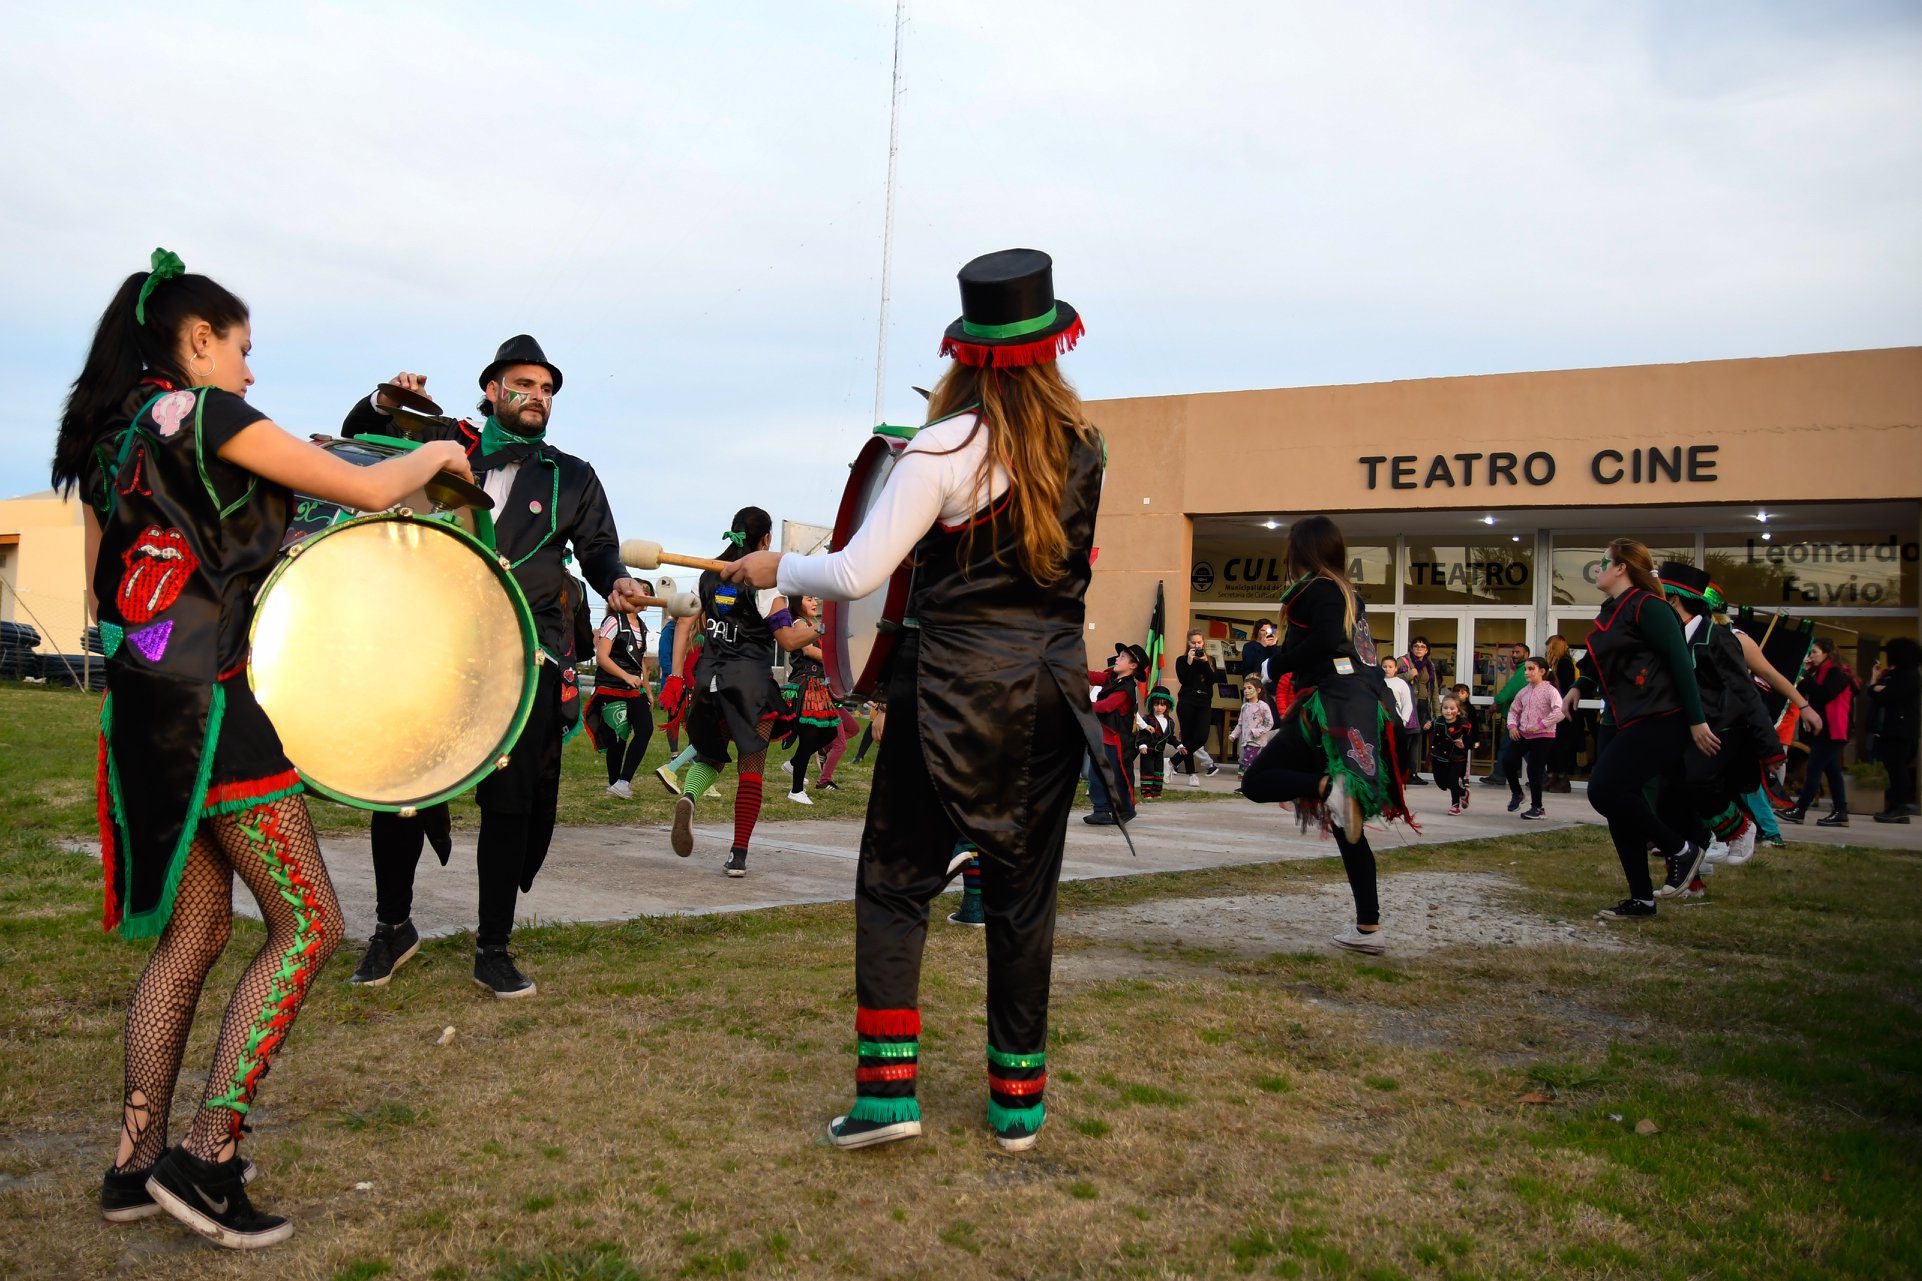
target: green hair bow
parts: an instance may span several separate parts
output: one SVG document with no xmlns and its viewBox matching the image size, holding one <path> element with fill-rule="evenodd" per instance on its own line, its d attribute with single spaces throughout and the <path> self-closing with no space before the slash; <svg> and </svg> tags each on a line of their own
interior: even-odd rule
<svg viewBox="0 0 1922 1281">
<path fill-rule="evenodd" d="M 745 548 L 746 540 L 746 535 L 744 531 L 736 530 L 728 530 L 724 536 L 730 543 L 737 547 Z"/>
<path fill-rule="evenodd" d="M 139 292 L 135 311 L 137 323 L 145 325 L 145 303 L 154 289 L 163 281 L 181 276 L 185 271 L 184 262 L 177 254 L 163 248 L 156 248 L 151 255 L 150 264 L 151 270 Z"/>
</svg>

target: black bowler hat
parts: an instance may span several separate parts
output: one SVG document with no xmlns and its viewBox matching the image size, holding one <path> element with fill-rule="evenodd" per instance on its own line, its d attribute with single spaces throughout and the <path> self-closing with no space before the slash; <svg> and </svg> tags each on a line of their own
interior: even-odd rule
<svg viewBox="0 0 1922 1281">
<path fill-rule="evenodd" d="M 1074 307 L 1054 296 L 1051 257 L 1040 250 L 1011 249 L 976 257 L 958 272 L 963 314 L 947 330 L 939 353 L 976 367 L 1012 367 L 1051 362 L 1074 346 L 1085 329 Z"/>
<path fill-rule="evenodd" d="M 1676 561 L 1666 561 L 1661 566 L 1657 575 L 1666 593 L 1679 594 L 1707 602 L 1713 587 L 1712 579 L 1707 570 Z"/>
<path fill-rule="evenodd" d="M 551 374 L 556 394 L 562 386 L 562 372 L 547 359 L 539 343 L 531 335 L 519 334 L 501 344 L 493 361 L 482 370 L 477 383 L 483 389 L 504 368 L 515 365 L 528 364 L 541 366 Z"/>
<path fill-rule="evenodd" d="M 1148 656 L 1144 648 L 1137 644 L 1126 644 L 1116 643 L 1115 652 L 1117 656 L 1125 653 L 1132 657 L 1138 671 L 1145 671 L 1149 664 Z"/>
</svg>

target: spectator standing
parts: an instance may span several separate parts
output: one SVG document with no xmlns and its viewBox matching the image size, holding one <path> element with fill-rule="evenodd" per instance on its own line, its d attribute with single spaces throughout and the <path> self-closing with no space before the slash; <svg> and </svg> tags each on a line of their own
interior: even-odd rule
<svg viewBox="0 0 1922 1281">
<path fill-rule="evenodd" d="M 1421 722 L 1417 715 L 1413 690 L 1409 683 L 1400 673 L 1400 661 L 1392 656 L 1383 658 L 1381 665 L 1385 683 L 1394 703 L 1396 745 L 1398 764 L 1404 781 L 1409 780 L 1414 770 L 1414 751 L 1419 736 Z"/>
<path fill-rule="evenodd" d="M 1414 699 L 1417 728 L 1414 747 L 1408 767 L 1411 772 L 1408 781 L 1412 784 L 1423 784 L 1419 771 L 1428 755 L 1426 744 L 1427 727 L 1437 714 L 1437 696 L 1440 692 L 1439 675 L 1430 654 L 1430 646 L 1425 636 L 1415 636 L 1410 642 L 1408 654 L 1399 661 L 1400 675 L 1408 682 Z"/>
<path fill-rule="evenodd" d="M 1832 804 L 1831 813 L 1818 821 L 1818 826 L 1841 827 L 1849 825 L 1846 783 L 1842 763 L 1843 750 L 1849 738 L 1854 695 L 1858 687 L 1853 674 L 1839 658 L 1833 640 L 1819 637 L 1814 643 L 1814 668 L 1797 687 L 1822 718 L 1822 727 L 1808 737 L 1809 758 L 1804 785 L 1795 804 L 1780 815 L 1787 822 L 1802 824 L 1825 776 L 1829 784 Z"/>
<path fill-rule="evenodd" d="M 1508 765 L 1510 754 L 1518 750 L 1505 730 L 1510 704 L 1526 683 L 1525 668 L 1528 652 L 1526 644 L 1515 644 L 1506 653 L 1506 661 L 1498 656 L 1491 665 L 1491 686 L 1499 679 L 1500 683 L 1494 698 L 1493 727 L 1492 739 L 1497 746 L 1492 762 L 1491 774 L 1484 780 L 1489 784 L 1506 783 L 1509 772 Z"/>
<path fill-rule="evenodd" d="M 1877 754 L 1887 769 L 1889 780 L 1883 810 L 1874 815 L 1875 822 L 1908 824 L 1911 816 L 1922 812 L 1917 803 L 1917 748 L 1922 735 L 1922 647 L 1912 638 L 1896 638 L 1885 647 L 1886 661 L 1876 666 L 1867 691 L 1879 715 Z"/>
<path fill-rule="evenodd" d="M 1583 736 L 1579 720 L 1572 716 L 1564 716 L 1556 726 L 1556 736 L 1551 750 L 1547 781 L 1544 791 L 1551 793 L 1571 793 L 1570 781 L 1581 748 Z M 1564 695 L 1575 686 L 1577 672 L 1568 641 L 1558 634 L 1549 638 L 1545 646 L 1544 656 L 1548 663 L 1549 680 L 1560 694 Z"/>
<path fill-rule="evenodd" d="M 1179 750 L 1176 755 L 1177 764 L 1185 767 L 1192 788 L 1200 787 L 1197 763 L 1211 777 L 1219 768 L 1207 752 L 1206 745 L 1210 733 L 1215 688 L 1223 676 L 1207 653 L 1202 631 L 1192 629 L 1187 635 L 1185 652 L 1176 659 L 1175 667 L 1179 690 L 1176 702 L 1176 718 L 1179 729 Z"/>
</svg>

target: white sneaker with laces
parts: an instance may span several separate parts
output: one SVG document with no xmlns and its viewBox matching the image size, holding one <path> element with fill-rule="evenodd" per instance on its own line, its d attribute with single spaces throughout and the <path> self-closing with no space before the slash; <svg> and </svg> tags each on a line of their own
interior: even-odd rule
<svg viewBox="0 0 1922 1281">
<path fill-rule="evenodd" d="M 1385 950 L 1385 943 L 1381 931 L 1364 932 L 1357 926 L 1350 926 L 1345 932 L 1334 937 L 1332 941 L 1336 946 L 1352 951 L 1368 955 L 1381 955 Z"/>
<path fill-rule="evenodd" d="M 1192 790 L 1201 788 L 1200 774 L 1190 774 L 1188 787 Z"/>
<path fill-rule="evenodd" d="M 798 804 L 812 806 L 814 803 L 807 793 L 798 791 L 789 793 L 787 798 L 790 802 Z"/>
<path fill-rule="evenodd" d="M 1754 856 L 1759 830 L 1752 821 L 1744 831 L 1725 846 L 1725 862 L 1730 866 L 1740 866 L 1751 860 Z"/>
<path fill-rule="evenodd" d="M 614 783 L 609 785 L 606 789 L 609 795 L 622 799 L 631 799 L 631 784 L 626 780 L 618 780 Z"/>
<path fill-rule="evenodd" d="M 792 775 L 793 771 L 793 766 L 792 761 L 784 761 L 781 765 L 781 770 L 785 773 Z"/>
<path fill-rule="evenodd" d="M 1727 860 L 1731 848 L 1729 844 L 1718 839 L 1711 842 L 1706 857 L 1706 864 L 1718 864 Z"/>
</svg>

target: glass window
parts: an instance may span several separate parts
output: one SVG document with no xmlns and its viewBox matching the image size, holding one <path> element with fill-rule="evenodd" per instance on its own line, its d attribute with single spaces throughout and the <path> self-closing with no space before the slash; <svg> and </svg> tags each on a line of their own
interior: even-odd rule
<svg viewBox="0 0 1922 1281">
<path fill-rule="evenodd" d="M 1774 535 L 1765 541 L 1759 528 L 1754 534 L 1709 534 L 1706 540 L 1706 564 L 1731 604 L 1747 604 L 1763 609 L 1913 607 L 1917 602 L 1918 542 L 1894 533 L 1869 531 Z"/>
<path fill-rule="evenodd" d="M 1404 602 L 1412 604 L 1500 604 L 1529 605 L 1533 603 L 1533 538 L 1525 535 L 1521 541 L 1493 541 L 1473 544 L 1428 542 L 1414 535 L 1407 538 L 1407 563 L 1404 569 Z"/>
<path fill-rule="evenodd" d="M 1559 605 L 1599 605 L 1603 596 L 1595 584 L 1609 539 L 1584 532 L 1580 534 L 1557 534 L 1552 536 L 1552 603 Z M 1659 533 L 1642 537 L 1658 570 L 1663 561 L 1673 560 L 1692 565 L 1696 563 L 1693 534 Z"/>
</svg>

